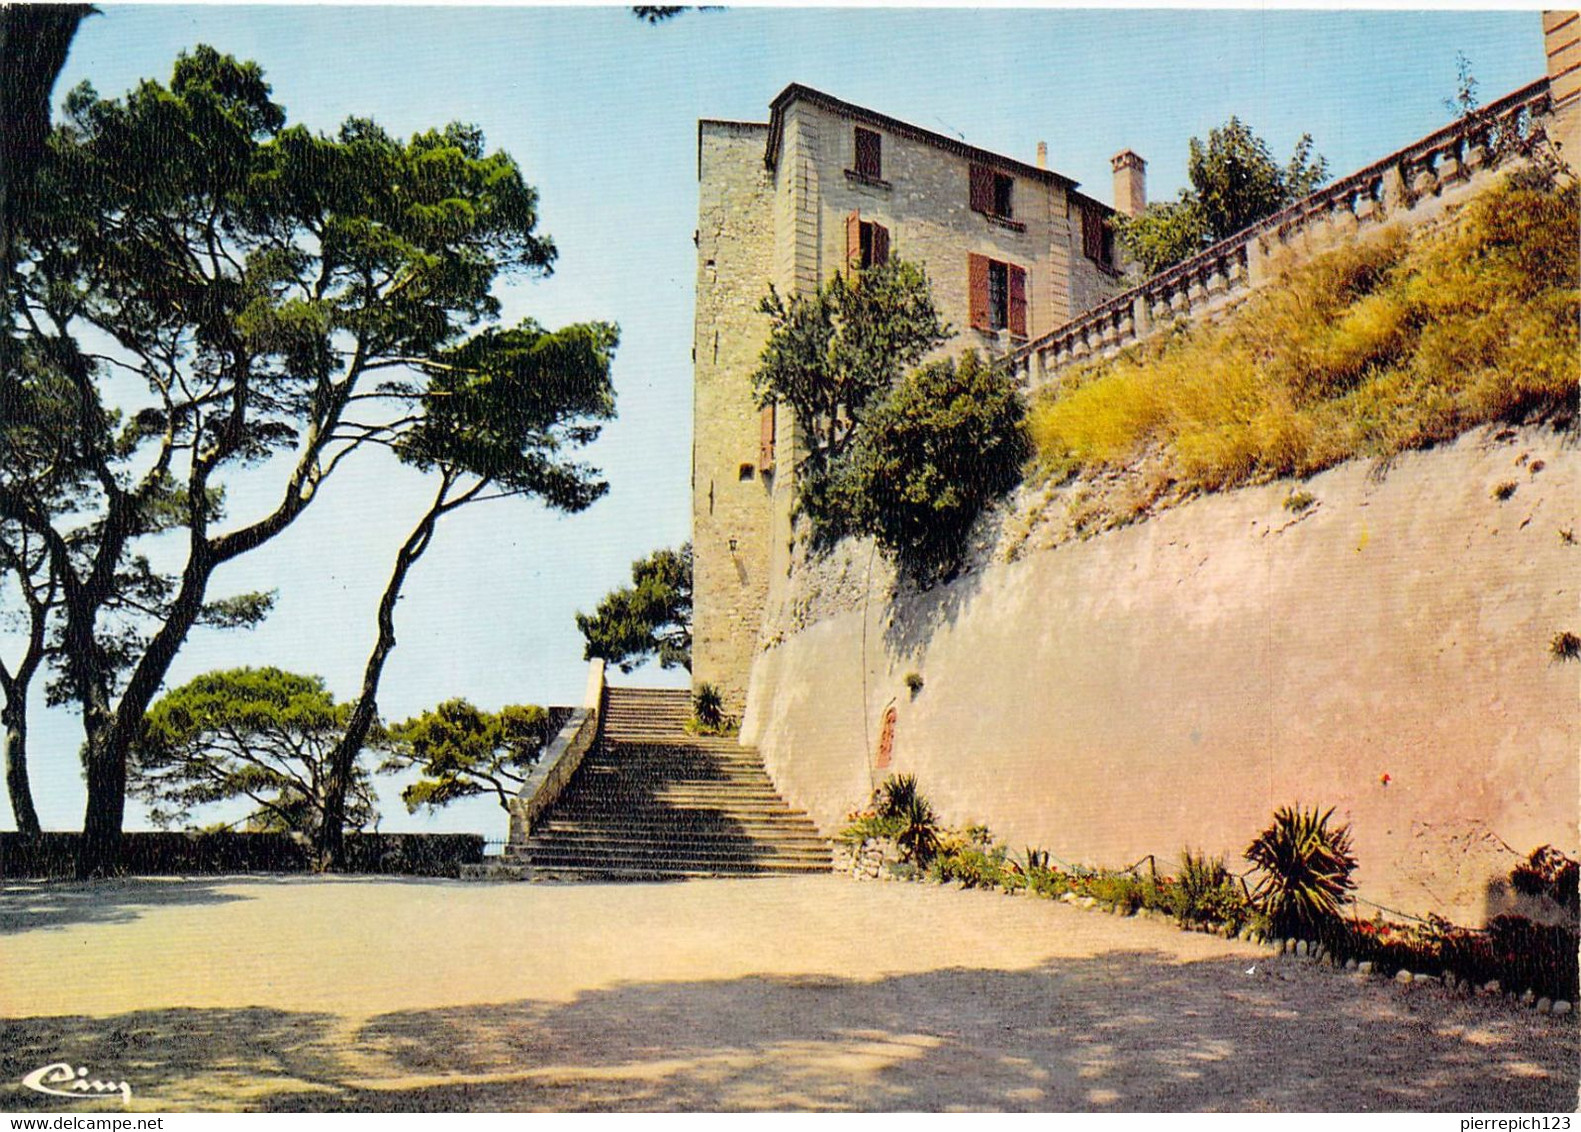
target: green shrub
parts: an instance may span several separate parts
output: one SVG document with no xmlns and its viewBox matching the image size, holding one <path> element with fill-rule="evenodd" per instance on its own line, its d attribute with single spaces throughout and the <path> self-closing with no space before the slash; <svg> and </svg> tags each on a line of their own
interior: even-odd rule
<svg viewBox="0 0 1581 1132">
<path fill-rule="evenodd" d="M 1025 427 L 1025 405 L 1011 377 L 985 363 L 974 350 L 959 358 L 929 363 L 912 372 L 867 411 L 856 429 L 850 449 L 833 473 L 840 497 L 850 509 L 849 531 L 873 536 L 882 550 L 914 577 L 926 579 L 949 575 L 961 562 L 972 526 L 986 507 L 1018 485 L 1031 450 Z"/>
<path fill-rule="evenodd" d="M 1292 492 L 1285 500 L 1283 505 L 1285 509 L 1295 514 L 1300 514 L 1312 507 L 1317 501 L 1315 496 L 1309 491 L 1303 489 Z"/>
<path fill-rule="evenodd" d="M 1484 930 L 1469 929 L 1437 919 L 1418 925 L 1401 925 L 1379 921 L 1353 921 L 1345 923 L 1334 950 L 1354 959 L 1373 961 L 1378 974 L 1389 976 L 1401 970 L 1438 975 L 1448 971 L 1457 978 L 1480 984 L 1496 979 L 1506 991 L 1518 992 L 1529 989 L 1538 995 L 1575 1002 L 1578 994 L 1578 934 L 1575 924 L 1548 925 L 1536 923 L 1523 917 L 1504 915 L 1493 918 Z"/>
<path fill-rule="evenodd" d="M 1222 857 L 1210 857 L 1185 851 L 1182 855 L 1181 872 L 1174 890 L 1173 912 L 1182 923 L 1226 923 L 1238 932 L 1252 917 L 1253 910 L 1242 888 L 1228 872 Z"/>
<path fill-rule="evenodd" d="M 1137 878 L 1126 874 L 1100 874 L 1087 879 L 1083 885 L 1086 895 L 1090 895 L 1102 904 L 1115 906 L 1130 915 L 1145 904 L 1143 882 Z"/>
<path fill-rule="evenodd" d="M 1568 661 L 1581 659 L 1581 637 L 1570 631 L 1562 631 L 1554 636 L 1550 642 L 1549 651 L 1552 658 L 1557 661 Z"/>
<path fill-rule="evenodd" d="M 815 543 L 827 544 L 855 531 L 856 503 L 847 480 L 849 450 L 871 405 L 888 396 L 905 373 L 953 335 L 933 305 L 930 283 L 920 266 L 892 257 L 888 262 L 854 273 L 838 273 L 814 294 L 783 298 L 771 287 L 759 309 L 771 319 L 770 332 L 752 380 L 759 405 L 776 403 L 791 410 L 806 449 L 797 466 L 797 509 L 811 522 Z"/>
<path fill-rule="evenodd" d="M 932 861 L 929 876 L 936 881 L 956 881 L 968 888 L 1020 887 L 1025 882 L 1011 868 L 1003 847 L 997 846 L 987 849 L 971 844 L 964 844 L 939 853 Z"/>
<path fill-rule="evenodd" d="M 710 683 L 702 682 L 693 694 L 693 718 L 701 729 L 714 730 L 722 728 L 725 722 L 722 696 L 718 688 Z"/>
<path fill-rule="evenodd" d="M 885 816 L 869 813 L 856 816 L 837 834 L 837 839 L 845 843 L 859 845 L 867 840 L 886 839 L 893 840 L 904 830 L 904 821 L 898 816 Z"/>
<path fill-rule="evenodd" d="M 1349 825 L 1330 829 L 1328 823 L 1334 809 L 1322 812 L 1285 807 L 1275 812 L 1274 821 L 1246 850 L 1245 856 L 1262 873 L 1252 897 L 1254 906 L 1265 915 L 1276 932 L 1320 935 L 1333 930 L 1339 923 L 1341 899 L 1355 886 L 1350 876 L 1357 863 L 1351 852 Z"/>
<path fill-rule="evenodd" d="M 1524 894 L 1548 898 L 1574 913 L 1581 907 L 1581 894 L 1578 890 L 1578 883 L 1581 879 L 1581 865 L 1550 845 L 1544 845 L 1535 850 L 1512 870 L 1510 877 L 1512 887 Z"/>
</svg>

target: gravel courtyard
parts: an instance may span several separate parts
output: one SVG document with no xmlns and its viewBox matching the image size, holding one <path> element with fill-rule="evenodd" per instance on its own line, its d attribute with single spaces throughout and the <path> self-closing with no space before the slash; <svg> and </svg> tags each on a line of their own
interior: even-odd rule
<svg viewBox="0 0 1581 1132">
<path fill-rule="evenodd" d="M 808 877 L 616 886 L 494 885 L 412 880 L 223 878 L 76 884 L 8 882 L 0 900 L 0 1108 L 87 1111 L 121 1102 L 55 1100 L 21 1088 L 23 1074 L 59 1060 L 132 1085 L 134 1109 L 569 1110 L 1295 1109 L 1573 1111 L 1581 1056 L 1574 1016 L 1561 1020 L 1432 988 L 1401 988 L 1271 957 L 1264 949 L 1037 900 L 925 886 Z"/>
</svg>

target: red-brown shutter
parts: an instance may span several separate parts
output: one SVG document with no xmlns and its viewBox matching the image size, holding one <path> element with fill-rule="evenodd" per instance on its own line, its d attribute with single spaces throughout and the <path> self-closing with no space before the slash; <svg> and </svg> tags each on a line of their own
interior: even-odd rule
<svg viewBox="0 0 1581 1132">
<path fill-rule="evenodd" d="M 772 403 L 762 409 L 760 417 L 760 441 L 759 472 L 765 474 L 773 470 L 775 459 L 776 431 L 775 407 Z"/>
<path fill-rule="evenodd" d="M 861 268 L 861 224 L 859 211 L 852 211 L 846 219 L 846 240 L 845 263 L 847 272 L 853 274 Z"/>
<path fill-rule="evenodd" d="M 1083 247 L 1084 255 L 1095 262 L 1103 263 L 1103 216 L 1096 206 L 1084 203 L 1082 207 Z"/>
<path fill-rule="evenodd" d="M 881 136 L 875 132 L 858 127 L 855 130 L 855 170 L 859 175 L 876 180 L 881 179 Z"/>
<path fill-rule="evenodd" d="M 872 231 L 871 266 L 879 266 L 888 262 L 890 245 L 888 228 L 875 223 L 870 226 Z"/>
<path fill-rule="evenodd" d="M 891 765 L 893 753 L 896 718 L 896 711 L 893 705 L 887 707 L 882 718 L 880 740 L 875 762 L 875 769 L 880 770 L 886 769 Z"/>
<path fill-rule="evenodd" d="M 989 215 L 993 210 L 994 178 L 993 171 L 985 166 L 973 164 L 969 169 L 969 204 L 971 209 Z"/>
<path fill-rule="evenodd" d="M 1023 268 L 1008 264 L 1007 269 L 1008 293 L 1008 323 L 1011 334 L 1017 337 L 1027 338 L 1027 315 L 1026 274 Z"/>
<path fill-rule="evenodd" d="M 986 331 L 990 330 L 989 297 L 989 260 L 985 256 L 968 253 L 969 311 L 970 324 L 975 329 Z"/>
</svg>

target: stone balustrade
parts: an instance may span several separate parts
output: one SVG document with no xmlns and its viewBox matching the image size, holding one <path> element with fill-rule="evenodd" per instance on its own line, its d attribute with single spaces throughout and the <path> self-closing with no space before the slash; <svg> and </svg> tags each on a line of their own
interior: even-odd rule
<svg viewBox="0 0 1581 1132">
<path fill-rule="evenodd" d="M 1040 388 L 1052 382 L 1063 368 L 1094 357 L 1108 356 L 1149 337 L 1158 327 L 1202 314 L 1261 284 L 1269 274 L 1269 261 L 1287 247 L 1307 239 L 1316 248 L 1349 239 L 1361 230 L 1416 213 L 1425 220 L 1435 213 L 1427 204 L 1459 192 L 1510 154 L 1529 150 L 1539 137 L 1549 103 L 1549 79 L 1543 78 L 1337 181 L 1090 310 L 1070 322 L 1008 354 L 1005 361 L 1024 388 Z"/>
<path fill-rule="evenodd" d="M 596 741 L 605 690 L 605 663 L 601 658 L 590 661 L 583 705 L 574 710 L 555 736 L 551 738 L 512 802 L 510 809 L 509 843 L 519 845 L 531 835 L 533 826 L 559 797 Z"/>
</svg>

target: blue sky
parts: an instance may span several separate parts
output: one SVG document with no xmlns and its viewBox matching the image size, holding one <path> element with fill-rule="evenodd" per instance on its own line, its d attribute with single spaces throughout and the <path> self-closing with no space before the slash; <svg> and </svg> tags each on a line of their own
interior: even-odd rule
<svg viewBox="0 0 1581 1132">
<path fill-rule="evenodd" d="M 1284 158 L 1305 131 L 1339 176 L 1445 123 L 1460 51 L 1470 58 L 1485 102 L 1544 73 L 1539 12 L 1336 12 L 743 8 L 687 15 L 655 28 L 621 8 L 106 6 L 80 30 L 55 95 L 86 79 L 108 97 L 147 77 L 167 78 L 177 52 L 202 42 L 261 64 L 291 119 L 328 132 L 348 115 L 369 116 L 400 135 L 456 119 L 481 125 L 490 145 L 512 153 L 541 193 L 542 225 L 562 252 L 553 277 L 502 291 L 508 321 L 529 314 L 549 326 L 585 319 L 611 319 L 623 328 L 615 375 L 620 415 L 593 452 L 613 488 L 589 513 L 559 518 L 516 500 L 453 515 L 411 579 L 398 612 L 399 645 L 386 671 L 380 708 L 396 720 L 457 694 L 490 708 L 513 702 L 576 703 L 586 672 L 572 615 L 627 578 L 631 559 L 689 535 L 690 398 L 696 119 L 765 120 L 770 99 L 792 81 L 1030 162 L 1044 139 L 1052 166 L 1107 201 L 1110 155 L 1127 146 L 1147 158 L 1151 198 L 1170 197 L 1183 184 L 1187 140 L 1239 114 Z M 171 673 L 176 683 L 214 667 L 270 664 L 323 675 L 339 696 L 353 694 L 373 633 L 373 611 L 394 551 L 420 506 L 421 478 L 372 458 L 345 476 L 286 535 L 218 575 L 214 591 L 277 589 L 280 600 L 267 625 L 248 634 L 196 634 Z M 83 802 L 75 716 L 35 705 L 31 767 L 45 828 L 79 829 Z M 472 830 L 500 838 L 504 819 L 490 800 L 409 818 L 391 791 L 383 829 Z M 232 499 L 239 518 L 276 483 L 268 468 Z M 652 671 L 629 680 L 680 684 L 685 675 Z M 134 805 L 127 828 L 145 827 Z"/>
</svg>

